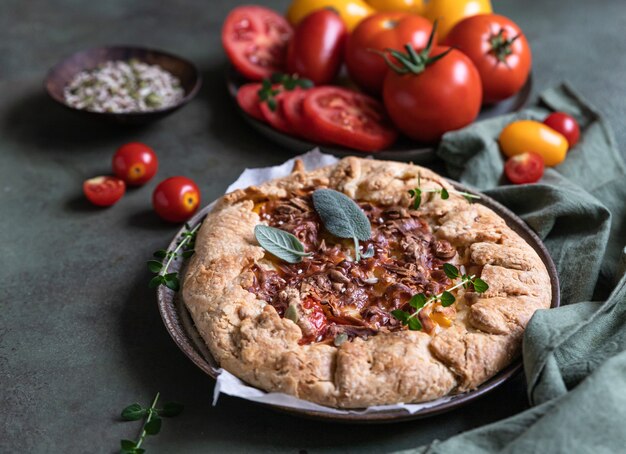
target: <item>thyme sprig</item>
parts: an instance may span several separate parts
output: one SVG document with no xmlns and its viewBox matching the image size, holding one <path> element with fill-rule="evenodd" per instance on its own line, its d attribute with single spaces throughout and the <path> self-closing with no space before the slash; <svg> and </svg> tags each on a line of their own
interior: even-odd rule
<svg viewBox="0 0 626 454">
<path fill-rule="evenodd" d="M 449 198 L 450 193 L 463 196 L 470 202 L 474 199 L 480 199 L 481 197 L 477 195 L 470 193 L 461 191 L 457 191 L 453 189 L 449 190 L 443 187 L 439 188 L 434 188 L 422 189 L 420 177 L 418 175 L 418 185 L 415 189 L 410 189 L 408 192 L 413 199 L 412 207 L 416 210 L 420 207 L 422 200 L 422 194 L 427 193 L 434 193 L 440 195 L 441 199 L 445 200 Z"/>
<path fill-rule="evenodd" d="M 423 308 L 432 304 L 439 303 L 444 307 L 451 306 L 457 300 L 451 292 L 461 287 L 467 289 L 473 287 L 474 291 L 478 293 L 483 293 L 489 288 L 488 284 L 483 280 L 475 275 L 461 274 L 458 268 L 446 262 L 443 266 L 443 270 L 447 277 L 453 280 L 460 278 L 460 282 L 440 293 L 431 296 L 427 298 L 424 293 L 415 294 L 409 301 L 409 305 L 414 309 L 413 313 L 399 309 L 390 312 L 395 318 L 401 321 L 404 326 L 408 326 L 409 330 L 418 331 L 422 330 L 422 325 L 417 317 Z"/>
<path fill-rule="evenodd" d="M 201 225 L 199 224 L 192 228 L 187 224 L 185 224 L 186 231 L 181 234 L 178 244 L 174 250 L 168 251 L 161 249 L 153 253 L 154 257 L 162 260 L 149 260 L 147 263 L 148 268 L 151 272 L 157 274 L 149 281 L 149 287 L 154 288 L 163 285 L 174 291 L 178 291 L 180 287 L 180 281 L 177 272 L 168 273 L 169 268 L 173 261 L 179 258 L 188 258 L 193 255 L 196 235 Z"/>
<path fill-rule="evenodd" d="M 297 88 L 309 89 L 313 87 L 313 83 L 310 79 L 301 78 L 296 74 L 292 75 L 280 73 L 275 73 L 269 78 L 263 79 L 261 88 L 258 92 L 258 96 L 261 101 L 266 103 L 270 110 L 275 111 L 277 106 L 276 96 L 283 91 L 291 91 Z"/>
<path fill-rule="evenodd" d="M 121 418 L 125 421 L 136 421 L 145 418 L 138 440 L 135 441 L 126 439 L 120 440 L 121 450 L 121 454 L 141 454 L 145 452 L 145 449 L 141 447 L 145 440 L 147 435 L 157 435 L 160 431 L 162 423 L 161 417 L 174 417 L 180 414 L 184 410 L 184 405 L 174 402 L 167 403 L 161 408 L 155 408 L 161 393 L 157 393 L 149 408 L 143 408 L 139 403 L 134 403 L 124 408 L 121 414 Z"/>
</svg>

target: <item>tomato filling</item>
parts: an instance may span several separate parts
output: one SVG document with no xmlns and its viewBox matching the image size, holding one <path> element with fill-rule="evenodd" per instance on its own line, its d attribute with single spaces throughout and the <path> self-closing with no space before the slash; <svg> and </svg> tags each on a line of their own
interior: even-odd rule
<svg viewBox="0 0 626 454">
<path fill-rule="evenodd" d="M 442 270 L 443 263 L 453 261 L 457 250 L 448 242 L 434 237 L 428 224 L 420 217 L 419 212 L 399 206 L 380 206 L 366 202 L 359 203 L 371 223 L 372 237 L 360 245 L 363 254 L 371 245 L 375 253 L 372 257 L 354 261 L 354 245 L 352 241 L 336 238 L 326 231 L 313 207 L 310 194 L 295 194 L 285 199 L 264 201 L 255 204 L 254 210 L 267 225 L 282 229 L 295 235 L 312 255 L 299 263 L 291 264 L 278 260 L 268 253 L 264 263 L 251 266 L 254 278 L 248 290 L 273 306 L 279 314 L 295 321 L 304 332 L 300 343 L 330 342 L 374 335 L 382 330 L 393 331 L 403 329 L 402 324 L 390 314 L 395 309 L 409 310 L 408 300 L 416 293 L 433 294 L 443 292 L 451 283 Z M 425 331 L 432 332 L 437 324 L 448 327 L 454 315 L 454 307 L 433 307 L 419 316 Z"/>
</svg>

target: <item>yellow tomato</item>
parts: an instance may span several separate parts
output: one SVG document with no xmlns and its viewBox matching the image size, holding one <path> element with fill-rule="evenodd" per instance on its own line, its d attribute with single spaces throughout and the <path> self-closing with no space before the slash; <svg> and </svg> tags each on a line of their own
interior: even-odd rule
<svg viewBox="0 0 626 454">
<path fill-rule="evenodd" d="M 466 17 L 492 12 L 492 8 L 490 0 L 431 0 L 425 5 L 423 14 L 427 18 L 432 21 L 438 20 L 438 37 L 440 41 L 444 39 L 455 24 L 459 22 Z"/>
<path fill-rule="evenodd" d="M 391 11 L 403 11 L 410 12 L 416 14 L 421 14 L 423 11 L 424 4 L 423 0 L 366 0 L 368 4 L 378 11 L 382 11 L 386 12 Z"/>
<path fill-rule="evenodd" d="M 286 15 L 289 22 L 294 26 L 310 13 L 319 9 L 326 8 L 333 8 L 338 12 L 345 23 L 350 32 L 364 18 L 375 12 L 373 8 L 362 0 L 294 0 L 291 4 Z"/>
<path fill-rule="evenodd" d="M 545 165 L 552 166 L 559 164 L 565 159 L 568 146 L 567 140 L 564 136 L 541 122 L 529 120 L 520 120 L 507 125 L 502 131 L 499 137 L 499 141 L 502 152 L 508 157 L 514 156 L 529 151 L 535 152 L 543 158 Z"/>
</svg>

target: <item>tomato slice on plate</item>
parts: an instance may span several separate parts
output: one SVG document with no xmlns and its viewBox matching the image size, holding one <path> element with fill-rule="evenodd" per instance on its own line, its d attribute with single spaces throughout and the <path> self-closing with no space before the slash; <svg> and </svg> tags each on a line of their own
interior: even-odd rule
<svg viewBox="0 0 626 454">
<path fill-rule="evenodd" d="M 310 130 L 310 124 L 304 114 L 303 106 L 304 100 L 308 94 L 308 90 L 292 90 L 294 91 L 285 92 L 281 105 L 284 116 L 290 128 L 293 132 L 306 139 L 313 142 L 320 142 L 314 134 Z"/>
<path fill-rule="evenodd" d="M 236 99 L 239 106 L 245 113 L 260 121 L 266 121 L 260 108 L 260 100 L 258 96 L 258 92 L 262 87 L 262 83 L 249 83 L 240 87 L 237 92 Z"/>
<path fill-rule="evenodd" d="M 534 152 L 526 152 L 513 156 L 506 161 L 504 169 L 507 177 L 512 183 L 517 184 L 535 183 L 543 176 L 544 170 L 544 162 L 542 157 L 538 154 Z"/>
<path fill-rule="evenodd" d="M 267 102 L 260 102 L 260 109 L 266 122 L 275 129 L 281 132 L 292 135 L 296 133 L 291 127 L 284 114 L 283 105 L 283 101 L 289 92 L 283 91 L 273 96 L 276 102 L 273 111 Z"/>
<path fill-rule="evenodd" d="M 83 191 L 88 200 L 95 205 L 104 207 L 113 205 L 125 194 L 126 186 L 123 180 L 119 178 L 110 176 L 99 176 L 86 180 L 83 184 Z"/>
<path fill-rule="evenodd" d="M 222 44 L 231 62 L 240 73 L 252 80 L 261 80 L 283 69 L 285 61 L 287 44 L 293 33 L 293 29 L 284 17 L 269 9 L 259 6 L 241 6 L 232 10 L 225 20 L 222 30 Z"/>
<path fill-rule="evenodd" d="M 383 105 L 372 97 L 350 90 L 338 87 L 326 86 L 311 89 L 304 101 L 303 106 L 304 115 L 312 132 L 319 140 L 336 144 L 363 151 L 377 151 L 387 148 L 394 143 L 398 135 L 396 130 L 391 124 L 384 112 Z"/>
</svg>

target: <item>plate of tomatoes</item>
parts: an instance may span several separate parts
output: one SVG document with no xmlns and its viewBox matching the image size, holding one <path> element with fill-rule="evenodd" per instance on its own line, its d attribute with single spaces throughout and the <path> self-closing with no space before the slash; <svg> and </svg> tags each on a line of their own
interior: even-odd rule
<svg viewBox="0 0 626 454">
<path fill-rule="evenodd" d="M 291 13 L 301 0 L 295 0 L 288 13 L 289 20 L 277 12 L 261 6 L 244 6 L 233 9 L 225 20 L 222 31 L 222 42 L 231 64 L 227 72 L 228 89 L 246 120 L 261 133 L 277 143 L 296 152 L 302 152 L 316 146 L 339 157 L 359 153 L 389 159 L 422 162 L 432 159 L 437 143 L 446 132 L 460 129 L 476 121 L 518 110 L 523 107 L 531 92 L 531 51 L 527 40 L 519 27 L 508 18 L 491 13 L 489 2 L 482 1 L 482 13 L 466 17 L 456 11 L 445 14 L 440 1 L 429 2 L 425 8 L 437 4 L 439 16 L 432 20 L 426 10 L 423 15 L 405 11 L 374 11 L 357 21 L 345 18 L 347 13 L 327 0 L 312 1 L 320 8 L 299 12 L 296 18 Z"/>
</svg>

